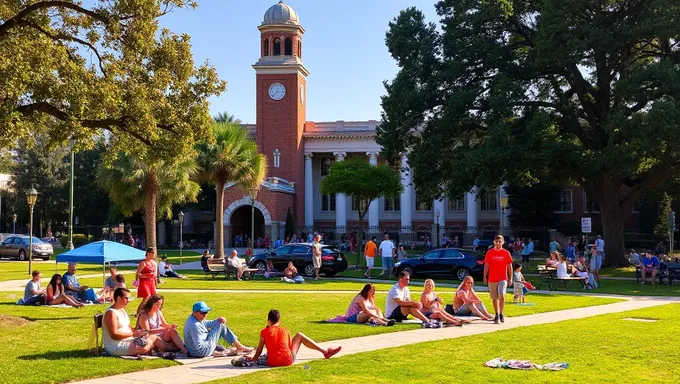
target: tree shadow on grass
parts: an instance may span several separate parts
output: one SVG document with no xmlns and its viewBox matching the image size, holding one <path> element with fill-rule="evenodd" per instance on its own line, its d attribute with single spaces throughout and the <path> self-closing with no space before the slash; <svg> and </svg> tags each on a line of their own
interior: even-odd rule
<svg viewBox="0 0 680 384">
<path fill-rule="evenodd" d="M 34 321 L 32 322 L 39 321 L 48 321 L 69 320 L 80 320 L 85 318 L 89 318 L 92 316 L 78 317 L 64 317 L 58 318 L 49 317 L 51 318 L 40 317 L 20 316 L 21 317 L 29 321 Z"/>
<path fill-rule="evenodd" d="M 67 351 L 54 351 L 37 354 L 30 355 L 18 356 L 17 359 L 30 361 L 35 360 L 62 360 L 78 358 L 81 359 L 92 358 L 96 357 L 87 350 L 71 350 Z"/>
</svg>

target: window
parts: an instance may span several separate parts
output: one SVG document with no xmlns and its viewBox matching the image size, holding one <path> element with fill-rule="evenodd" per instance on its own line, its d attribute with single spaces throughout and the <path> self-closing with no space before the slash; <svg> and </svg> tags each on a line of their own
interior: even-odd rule
<svg viewBox="0 0 680 384">
<path fill-rule="evenodd" d="M 352 208 L 351 206 L 352 211 L 357 212 L 358 210 L 358 204 L 356 204 L 360 201 L 356 200 L 358 199 L 352 198 Z M 362 211 L 366 213 L 367 209 L 365 201 L 364 201 L 362 205 Z M 373 204 L 377 204 L 376 200 L 371 203 Z"/>
<path fill-rule="evenodd" d="M 265 39 L 263 43 L 264 47 L 264 56 L 269 56 L 269 39 Z"/>
<path fill-rule="evenodd" d="M 292 55 L 292 42 L 291 38 L 286 38 L 285 41 L 285 55 L 290 56 Z"/>
<path fill-rule="evenodd" d="M 461 196 L 463 197 L 459 199 L 449 199 L 448 204 L 448 210 L 452 212 L 465 212 L 465 196 Z"/>
<path fill-rule="evenodd" d="M 416 197 L 416 211 L 431 211 L 432 209 L 432 200 L 420 198 L 417 194 Z"/>
<path fill-rule="evenodd" d="M 599 213 L 600 211 L 600 205 L 598 201 L 588 199 L 587 193 L 584 190 L 584 212 L 587 213 L 589 212 L 594 213 Z"/>
<path fill-rule="evenodd" d="M 494 212 L 498 211 L 497 204 L 497 200 L 496 191 L 488 191 L 482 196 L 481 201 L 481 211 L 486 212 Z"/>
<path fill-rule="evenodd" d="M 281 40 L 278 38 L 277 37 L 274 41 L 274 53 L 273 51 L 274 56 L 277 56 L 281 55 Z"/>
<path fill-rule="evenodd" d="M 440 251 L 433 251 L 429 252 L 424 255 L 423 256 L 424 259 L 439 259 L 439 255 Z"/>
<path fill-rule="evenodd" d="M 274 168 L 279 168 L 280 166 L 280 151 L 277 149 L 276 148 L 273 154 L 273 158 Z"/>
<path fill-rule="evenodd" d="M 292 247 L 292 253 L 295 254 L 307 254 L 311 253 L 311 248 L 307 246 L 306 246 L 297 245 Z"/>
<path fill-rule="evenodd" d="M 321 176 L 326 176 L 328 175 L 331 164 L 335 161 L 334 158 L 328 157 L 324 157 L 326 158 L 321 158 Z"/>
<path fill-rule="evenodd" d="M 442 258 L 445 259 L 462 259 L 465 257 L 461 253 L 453 249 L 447 249 L 443 251 Z"/>
<path fill-rule="evenodd" d="M 276 256 L 283 256 L 288 254 L 291 248 L 290 246 L 282 246 L 274 251 Z"/>
<path fill-rule="evenodd" d="M 400 211 L 400 198 L 401 197 L 397 196 L 392 198 L 384 197 L 384 211 L 389 212 Z"/>
<path fill-rule="evenodd" d="M 560 202 L 559 209 L 555 213 L 572 213 L 573 211 L 572 206 L 573 208 L 572 201 L 573 201 L 572 196 L 572 189 L 565 189 L 560 192 Z"/>
<path fill-rule="evenodd" d="M 394 157 L 389 163 L 389 164 L 397 173 L 401 173 L 401 158 L 397 157 Z"/>
<path fill-rule="evenodd" d="M 330 195 L 323 195 L 321 196 L 322 200 L 322 211 L 330 212 L 334 212 L 336 209 L 336 197 L 335 193 Z"/>
</svg>

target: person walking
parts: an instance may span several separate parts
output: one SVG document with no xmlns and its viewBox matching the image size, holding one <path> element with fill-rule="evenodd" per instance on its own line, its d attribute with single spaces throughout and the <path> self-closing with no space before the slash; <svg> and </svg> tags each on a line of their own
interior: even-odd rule
<svg viewBox="0 0 680 384">
<path fill-rule="evenodd" d="M 396 249 L 393 243 L 389 239 L 389 235 L 385 233 L 384 239 L 381 243 L 379 249 L 381 256 L 382 260 L 383 272 L 379 275 L 382 276 L 386 274 L 388 278 L 392 276 L 392 263 L 394 254 Z"/>
<path fill-rule="evenodd" d="M 319 274 L 322 262 L 322 246 L 320 242 L 321 237 L 318 233 L 314 237 L 314 241 L 312 249 L 312 259 L 313 265 L 315 272 L 315 280 L 319 280 Z"/>
<path fill-rule="evenodd" d="M 377 252 L 376 237 L 372 236 L 371 240 L 368 241 L 365 246 L 364 253 L 366 261 L 367 270 L 364 276 L 369 279 L 371 278 L 371 272 L 374 267 L 374 260 Z"/>
<path fill-rule="evenodd" d="M 484 261 L 484 267 L 483 282 L 488 285 L 488 289 L 491 297 L 495 313 L 494 323 L 504 322 L 504 316 L 503 314 L 505 302 L 505 296 L 508 285 L 513 285 L 512 272 L 512 267 L 513 259 L 509 252 L 503 248 L 504 239 L 502 235 L 496 235 L 494 239 L 494 247 L 487 251 Z"/>
</svg>

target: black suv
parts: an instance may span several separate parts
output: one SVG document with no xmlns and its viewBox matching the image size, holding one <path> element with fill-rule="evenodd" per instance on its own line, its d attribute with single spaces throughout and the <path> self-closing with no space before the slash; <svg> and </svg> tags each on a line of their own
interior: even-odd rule
<svg viewBox="0 0 680 384">
<path fill-rule="evenodd" d="M 271 261 L 275 270 L 282 271 L 287 267 L 289 261 L 292 261 L 299 273 L 310 277 L 314 277 L 314 269 L 312 261 L 312 244 L 308 243 L 296 243 L 294 244 L 287 244 L 269 252 L 258 254 L 252 257 L 248 264 L 249 268 L 255 268 L 262 272 L 266 270 L 266 265 L 267 261 Z M 348 265 L 345 256 L 335 247 L 328 245 L 322 245 L 322 265 L 319 271 L 329 277 L 346 270 Z"/>
</svg>

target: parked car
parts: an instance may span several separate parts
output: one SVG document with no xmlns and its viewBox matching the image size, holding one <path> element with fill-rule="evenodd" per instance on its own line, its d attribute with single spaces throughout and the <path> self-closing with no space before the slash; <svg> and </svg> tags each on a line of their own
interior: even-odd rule
<svg viewBox="0 0 680 384">
<path fill-rule="evenodd" d="M 466 276 L 471 275 L 477 279 L 482 279 L 484 265 L 483 264 L 484 254 L 470 250 L 459 248 L 442 248 L 430 251 L 419 257 L 409 259 L 396 263 L 393 270 L 396 276 L 402 271 L 408 271 L 412 277 L 425 278 L 454 278 L 462 281 Z"/>
<path fill-rule="evenodd" d="M 484 252 L 491 247 L 493 247 L 494 243 L 494 239 L 492 238 L 490 239 L 480 239 L 479 244 L 478 251 L 480 251 Z M 504 236 L 504 240 L 503 248 L 510 250 L 510 247 L 515 238 L 511 239 L 508 235 Z"/>
<path fill-rule="evenodd" d="M 254 256 L 249 260 L 248 265 L 250 268 L 254 268 L 265 272 L 267 261 L 271 261 L 275 270 L 282 271 L 286 268 L 289 261 L 292 261 L 299 273 L 310 277 L 314 277 L 315 273 L 312 261 L 312 244 L 308 243 L 298 243 L 294 244 L 287 244 L 269 252 L 261 253 Z M 329 245 L 322 245 L 322 264 L 319 272 L 328 276 L 332 276 L 347 269 L 347 260 L 343 253 L 333 246 Z"/>
<path fill-rule="evenodd" d="M 3 240 L 0 244 L 0 257 L 11 258 L 17 258 L 22 261 L 28 260 L 29 254 L 29 237 L 24 235 L 13 235 Z M 33 249 L 32 250 L 33 258 L 41 258 L 45 260 L 49 260 L 53 254 L 54 250 L 52 245 L 41 240 L 36 237 L 33 237 L 32 242 Z"/>
</svg>

